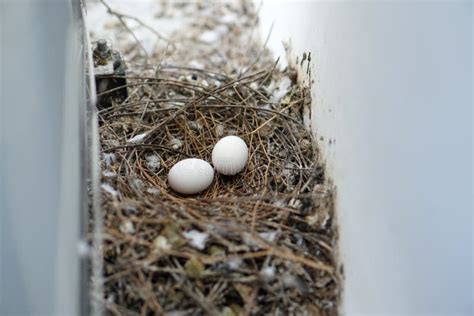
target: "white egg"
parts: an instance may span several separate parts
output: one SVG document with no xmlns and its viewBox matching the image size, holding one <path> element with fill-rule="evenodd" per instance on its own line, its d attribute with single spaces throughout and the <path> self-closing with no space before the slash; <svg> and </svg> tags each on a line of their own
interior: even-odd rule
<svg viewBox="0 0 474 316">
<path fill-rule="evenodd" d="M 219 173 L 226 175 L 234 175 L 238 173 L 244 169 L 247 163 L 248 159 L 248 149 L 246 144 L 240 137 L 234 136 L 226 136 L 218 141 L 214 147 L 212 153 L 212 161 L 215 168 Z"/>
<path fill-rule="evenodd" d="M 211 165 L 207 162 L 200 159 L 191 158 L 182 160 L 175 164 L 170 170 L 168 174 L 168 182 L 171 188 L 177 192 L 183 194 L 193 194 L 198 193 L 208 188 L 213 181 L 214 171 Z"/>
</svg>

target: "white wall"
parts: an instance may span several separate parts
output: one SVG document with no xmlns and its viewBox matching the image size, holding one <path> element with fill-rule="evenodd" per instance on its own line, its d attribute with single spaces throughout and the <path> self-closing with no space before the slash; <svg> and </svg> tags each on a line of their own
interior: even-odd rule
<svg viewBox="0 0 474 316">
<path fill-rule="evenodd" d="M 74 22 L 72 0 L 53 0 L 47 1 L 33 0 L 11 1 L 0 1 L 0 315 L 37 316 L 68 316 L 79 315 L 79 260 L 77 251 L 81 206 L 81 187 L 84 182 L 80 177 L 81 157 L 79 115 L 84 105 L 82 85 L 82 51 L 80 33 Z"/>
<path fill-rule="evenodd" d="M 313 53 L 315 83 L 313 87 L 314 116 L 312 121 L 317 137 L 324 136 L 324 152 L 330 166 L 330 172 L 338 187 L 338 214 L 341 227 L 341 245 L 346 276 L 344 310 L 347 315 L 467 315 L 473 314 L 472 273 L 472 146 L 472 3 L 467 1 L 424 2 L 318 1 L 285 1 L 265 0 L 261 12 L 262 34 L 267 34 L 271 23 L 275 23 L 269 46 L 279 55 L 283 55 L 281 41 L 291 37 L 295 54 L 300 56 L 304 50 Z"/>
</svg>

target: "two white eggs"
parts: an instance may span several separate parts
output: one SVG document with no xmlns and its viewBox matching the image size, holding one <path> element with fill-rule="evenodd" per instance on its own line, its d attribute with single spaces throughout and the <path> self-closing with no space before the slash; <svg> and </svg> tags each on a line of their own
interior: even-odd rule
<svg viewBox="0 0 474 316">
<path fill-rule="evenodd" d="M 196 194 L 208 188 L 212 183 L 214 176 L 214 170 L 209 163 L 201 159 L 194 158 L 190 158 L 179 161 L 171 168 L 168 174 L 168 181 L 171 188 L 175 191 L 182 194 Z M 239 136 L 226 136 L 218 141 L 214 147 L 212 153 L 212 162 L 217 172 L 226 175 L 235 175 L 244 169 L 248 160 L 248 148 L 245 142 Z"/>
</svg>

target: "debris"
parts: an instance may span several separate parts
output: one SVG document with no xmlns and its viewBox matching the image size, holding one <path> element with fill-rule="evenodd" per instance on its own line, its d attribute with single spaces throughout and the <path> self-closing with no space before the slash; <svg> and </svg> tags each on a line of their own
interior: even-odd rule
<svg viewBox="0 0 474 316">
<path fill-rule="evenodd" d="M 194 247 L 200 250 L 203 250 L 209 237 L 209 233 L 203 233 L 196 230 L 190 230 L 192 231 L 185 232 L 184 231 L 183 236 L 190 240 L 190 244 Z"/>
<path fill-rule="evenodd" d="M 221 137 L 224 135 L 224 128 L 225 130 L 224 126 L 219 124 L 219 125 L 216 126 L 215 130 L 216 136 L 220 138 Z"/>
<path fill-rule="evenodd" d="M 135 228 L 131 220 L 126 220 L 122 222 L 120 226 L 120 231 L 125 234 L 134 234 L 135 232 Z"/>
<path fill-rule="evenodd" d="M 116 197 L 120 196 L 120 192 L 119 192 L 113 188 L 110 184 L 106 183 L 102 183 L 101 186 L 102 189 L 106 192 L 115 197 Z"/>
<path fill-rule="evenodd" d="M 156 171 L 161 167 L 160 157 L 156 155 L 148 155 L 147 157 L 146 155 L 147 167 L 151 169 L 149 170 Z"/>
<path fill-rule="evenodd" d="M 144 182 L 140 179 L 136 178 L 133 178 L 129 180 L 129 184 L 132 189 L 139 191 L 143 191 L 143 190 L 145 186 Z"/>
<path fill-rule="evenodd" d="M 308 294 L 309 290 L 309 289 L 306 283 L 301 277 L 287 273 L 282 277 L 283 284 L 288 288 L 293 288 L 297 289 L 300 293 L 304 295 Z"/>
<path fill-rule="evenodd" d="M 180 140 L 176 138 L 172 138 L 169 143 L 170 147 L 175 150 L 179 150 L 183 145 L 183 142 Z"/>
<path fill-rule="evenodd" d="M 116 155 L 113 153 L 103 153 L 102 155 L 104 163 L 106 168 L 109 168 L 112 164 L 116 162 Z"/>
<path fill-rule="evenodd" d="M 274 266 L 267 266 L 269 267 L 264 267 L 260 272 L 260 274 L 264 280 L 269 281 L 273 280 L 275 278 L 276 270 Z"/>
<path fill-rule="evenodd" d="M 171 249 L 172 246 L 171 245 L 166 237 L 160 235 L 156 238 L 155 239 L 153 243 L 157 251 L 167 250 Z"/>
<path fill-rule="evenodd" d="M 233 270 L 239 269 L 243 262 L 243 260 L 242 259 L 238 257 L 235 257 L 231 259 L 227 262 L 228 267 Z"/>
<path fill-rule="evenodd" d="M 196 121 L 190 121 L 189 124 L 190 128 L 198 132 L 202 130 L 202 124 L 200 122 Z"/>
<path fill-rule="evenodd" d="M 161 193 L 160 189 L 153 187 L 146 189 L 146 192 L 156 197 L 160 195 Z"/>
<path fill-rule="evenodd" d="M 289 92 L 291 85 L 291 80 L 287 77 L 286 76 L 282 78 L 280 84 L 279 82 L 278 90 L 273 91 L 272 98 L 271 96 L 270 100 L 272 103 L 277 103 Z"/>
<path fill-rule="evenodd" d="M 102 173 L 104 177 L 110 178 L 114 178 L 117 177 L 117 173 L 109 170 L 104 170 Z"/>
<path fill-rule="evenodd" d="M 131 144 L 138 143 L 142 142 L 145 137 L 146 137 L 147 133 L 144 133 L 136 135 L 135 136 L 128 140 L 126 141 L 129 143 L 133 143 Z"/>
<path fill-rule="evenodd" d="M 277 235 L 277 231 L 267 231 L 269 232 L 265 232 L 259 233 L 259 236 L 266 241 L 270 243 L 273 243 L 275 240 Z"/>
</svg>

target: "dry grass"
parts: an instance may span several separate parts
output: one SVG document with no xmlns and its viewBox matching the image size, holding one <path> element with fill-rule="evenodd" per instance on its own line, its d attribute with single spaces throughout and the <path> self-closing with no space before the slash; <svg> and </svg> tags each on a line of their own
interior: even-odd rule
<svg viewBox="0 0 474 316">
<path fill-rule="evenodd" d="M 124 315 L 336 315 L 341 284 L 336 268 L 334 247 L 337 237 L 333 220 L 333 192 L 326 179 L 312 135 L 304 125 L 304 114 L 311 105 L 309 90 L 296 84 L 297 72 L 293 69 L 280 70 L 265 49 L 247 50 L 249 68 L 242 72 L 230 72 L 224 67 L 206 67 L 206 56 L 199 59 L 205 66 L 198 68 L 161 63 L 153 70 L 136 70 L 128 78 L 129 99 L 99 111 L 100 136 L 103 155 L 102 163 L 104 191 L 104 276 L 107 311 L 111 314 Z M 238 135 L 248 144 L 250 157 L 246 169 L 238 175 L 230 177 L 217 174 L 210 188 L 196 196 L 182 196 L 170 190 L 167 184 L 167 173 L 176 162 L 189 156 L 210 161 L 213 145 L 225 135 Z M 291 81 L 287 92 L 281 99 L 275 98 L 280 82 Z M 204 237 L 204 245 L 193 244 L 193 239 L 186 238 L 190 231 Z M 138 141 L 129 141 L 142 134 Z"/>
</svg>

